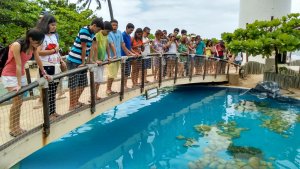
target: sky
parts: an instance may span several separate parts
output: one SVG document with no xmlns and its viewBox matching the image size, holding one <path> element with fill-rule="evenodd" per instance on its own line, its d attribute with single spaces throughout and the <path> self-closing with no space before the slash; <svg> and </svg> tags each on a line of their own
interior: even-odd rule
<svg viewBox="0 0 300 169">
<path fill-rule="evenodd" d="M 127 23 L 133 23 L 136 28 L 143 28 L 147 26 L 151 28 L 151 33 L 154 33 L 157 29 L 166 30 L 171 33 L 175 27 L 188 30 L 188 34 L 193 33 L 200 35 L 205 38 L 220 38 L 221 33 L 226 32 L 232 32 L 238 27 L 239 17 L 239 0 L 111 0 L 113 8 L 114 18 L 118 20 L 120 30 L 124 31 Z M 97 16 L 101 16 L 106 20 L 110 20 L 110 18 L 107 1 L 101 0 L 102 5 L 102 9 L 97 12 Z M 295 12 L 300 13 L 300 0 L 292 0 L 292 5 L 291 12 Z M 95 4 L 97 3 L 92 3 L 92 9 Z M 78 0 L 71 0 L 71 2 L 75 2 Z"/>
</svg>

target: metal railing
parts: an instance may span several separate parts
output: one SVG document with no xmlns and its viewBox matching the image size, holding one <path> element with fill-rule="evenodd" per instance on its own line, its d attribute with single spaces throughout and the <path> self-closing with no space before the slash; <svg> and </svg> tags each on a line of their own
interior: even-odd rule
<svg viewBox="0 0 300 169">
<path fill-rule="evenodd" d="M 189 82 L 196 78 L 200 78 L 204 80 L 207 76 L 211 76 L 215 78 L 220 75 L 227 75 L 227 80 L 231 69 L 230 66 L 234 65 L 234 73 L 237 65 L 221 59 L 197 55 L 187 55 L 164 53 L 166 54 L 152 54 L 144 56 L 132 57 L 124 57 L 104 62 L 100 65 L 95 64 L 91 64 L 55 75 L 53 75 L 53 81 L 49 82 L 43 78 L 30 83 L 26 86 L 21 88 L 18 92 L 10 92 L 0 97 L 0 151 L 29 135 L 38 131 L 43 130 L 44 138 L 50 134 L 51 124 L 69 117 L 71 115 L 89 108 L 92 114 L 96 111 L 96 104 L 113 97 L 119 96 L 121 102 L 124 98 L 124 93 L 129 91 L 126 87 L 129 76 L 135 84 L 131 87 L 134 89 L 140 89 L 140 93 L 144 93 L 145 87 L 149 84 L 158 83 L 159 88 L 164 81 L 172 81 L 175 85 L 180 78 L 189 78 Z M 70 111 L 67 102 L 71 104 L 73 97 L 67 97 L 61 100 L 54 100 L 54 108 L 55 113 L 61 115 L 54 118 L 51 117 L 50 112 L 53 106 L 53 102 L 50 98 L 56 98 L 56 93 L 51 91 L 57 91 L 50 88 L 55 87 L 60 79 L 67 77 L 76 76 L 88 70 L 88 85 L 81 85 L 82 93 L 78 99 L 81 105 Z M 101 82 L 102 89 L 96 94 L 95 77 L 95 72 L 97 67 L 108 67 L 112 64 L 120 65 L 121 69 L 114 81 L 112 87 L 117 92 L 104 98 L 106 99 L 97 100 L 97 94 L 104 96 L 105 89 L 102 84 L 106 84 L 107 81 Z M 11 125 L 12 121 L 19 124 L 13 124 L 26 129 L 21 133 L 13 137 L 9 135 L 13 125 Z M 36 95 L 40 95 L 42 104 L 42 108 L 38 109 L 34 109 L 38 101 Z M 134 73 L 136 77 L 125 75 Z M 69 79 L 68 83 L 69 87 L 73 82 Z M 152 78 L 152 82 L 148 82 L 149 79 Z M 129 62 L 131 66 L 126 66 Z M 132 71 L 127 70 L 132 67 Z"/>
</svg>

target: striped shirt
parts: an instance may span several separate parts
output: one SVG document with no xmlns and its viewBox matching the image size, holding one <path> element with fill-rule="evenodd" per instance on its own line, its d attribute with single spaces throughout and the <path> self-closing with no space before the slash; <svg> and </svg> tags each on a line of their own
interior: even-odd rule
<svg viewBox="0 0 300 169">
<path fill-rule="evenodd" d="M 86 26 L 82 28 L 81 28 L 77 36 L 76 37 L 75 41 L 67 58 L 67 60 L 75 63 L 82 64 L 82 58 L 81 60 L 82 51 L 82 47 L 81 43 L 86 43 L 87 48 L 86 49 L 86 57 L 90 56 L 89 55 L 92 44 L 93 39 L 95 35 L 89 28 L 90 27 Z"/>
</svg>

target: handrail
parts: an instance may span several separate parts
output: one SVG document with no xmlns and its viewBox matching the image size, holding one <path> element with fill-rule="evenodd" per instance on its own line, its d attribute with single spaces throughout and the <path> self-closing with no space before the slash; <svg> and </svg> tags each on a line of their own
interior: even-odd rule
<svg viewBox="0 0 300 169">
<path fill-rule="evenodd" d="M 14 91 L 6 93 L 6 94 L 1 96 L 0 100 L 0 104 L 11 99 L 12 98 L 16 96 L 24 93 L 40 85 L 38 81 L 35 81 L 23 87 L 17 92 L 14 92 Z M 86 66 L 78 68 L 72 70 L 68 70 L 68 71 L 53 75 L 53 80 L 59 79 L 63 77 L 77 73 L 89 69 L 89 66 Z M 202 57 L 211 60 L 216 60 L 228 63 L 239 67 L 240 65 L 233 63 L 235 62 L 230 62 L 227 60 L 214 57 L 208 57 L 204 55 L 200 55 L 194 54 L 195 57 Z M 131 56 L 123 56 L 123 57 L 104 62 L 100 65 L 97 65 L 99 66 L 103 66 L 112 63 L 120 61 L 124 58 L 126 57 L 126 59 L 133 58 L 137 58 L 138 57 Z M 187 54 L 183 54 L 179 53 L 163 53 L 162 56 L 175 55 L 176 55 L 177 58 L 179 54 L 179 56 L 187 56 Z M 147 57 L 160 56 L 160 54 L 158 53 L 151 53 L 146 56 Z M 93 66 L 97 66 L 96 64 L 87 64 Z M 141 55 L 137 56 L 140 57 L 146 57 L 142 55 Z"/>
<path fill-rule="evenodd" d="M 37 81 L 35 81 L 33 82 L 28 85 L 23 87 L 17 92 L 15 91 L 9 92 L 5 94 L 0 97 L 0 104 L 4 103 L 4 102 L 8 101 L 13 98 L 26 92 L 31 90 L 36 87 L 39 86 L 39 82 Z"/>
</svg>

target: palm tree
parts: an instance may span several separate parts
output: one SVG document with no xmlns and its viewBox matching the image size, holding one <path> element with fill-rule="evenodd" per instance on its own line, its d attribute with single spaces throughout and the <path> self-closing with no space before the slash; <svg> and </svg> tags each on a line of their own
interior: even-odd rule
<svg viewBox="0 0 300 169">
<path fill-rule="evenodd" d="M 113 14 L 112 5 L 111 4 L 111 0 L 108 0 L 108 5 L 111 19 L 112 21 L 114 19 Z"/>
<path fill-rule="evenodd" d="M 77 4 L 82 5 L 79 8 L 79 10 L 89 9 L 92 1 L 94 1 L 97 3 L 97 7 L 96 10 L 100 10 L 102 6 L 101 7 L 101 0 L 77 0 Z M 114 17 L 113 16 L 113 12 L 111 2 L 111 0 L 108 0 L 108 4 L 110 15 L 112 21 Z M 102 1 L 106 1 L 107 0 L 102 0 Z"/>
</svg>

